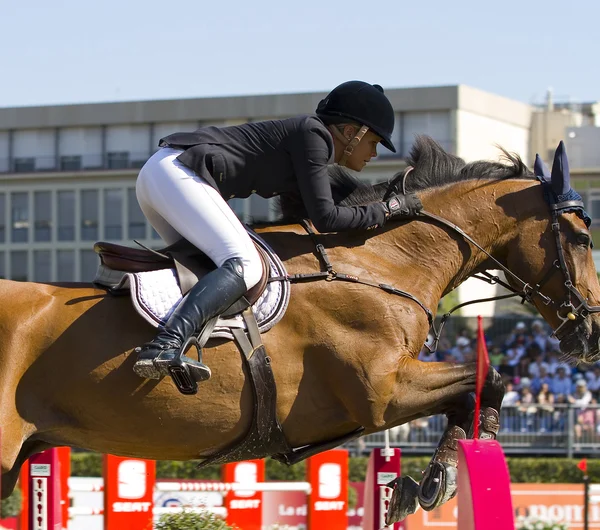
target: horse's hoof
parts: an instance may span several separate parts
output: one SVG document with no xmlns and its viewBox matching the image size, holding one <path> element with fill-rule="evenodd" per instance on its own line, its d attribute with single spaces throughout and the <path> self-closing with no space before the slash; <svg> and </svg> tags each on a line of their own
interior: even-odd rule
<svg viewBox="0 0 600 530">
<path fill-rule="evenodd" d="M 419 485 L 412 477 L 404 476 L 389 483 L 387 486 L 393 488 L 393 490 L 385 520 L 386 525 L 391 525 L 404 519 L 409 515 L 415 513 L 419 506 L 418 495 Z"/>
<path fill-rule="evenodd" d="M 419 503 L 424 510 L 430 511 L 440 506 L 455 496 L 457 487 L 457 469 L 450 464 L 437 462 L 432 462 L 428 467 L 420 484 L 418 494 Z"/>
<path fill-rule="evenodd" d="M 149 379 L 159 379 L 163 376 L 156 367 L 151 359 L 144 359 L 136 361 L 133 367 L 133 370 L 135 374 L 142 378 Z"/>
</svg>

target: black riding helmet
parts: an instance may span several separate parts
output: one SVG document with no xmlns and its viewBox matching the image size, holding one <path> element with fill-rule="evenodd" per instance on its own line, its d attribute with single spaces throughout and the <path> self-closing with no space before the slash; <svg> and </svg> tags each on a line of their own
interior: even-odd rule
<svg viewBox="0 0 600 530">
<path fill-rule="evenodd" d="M 320 101 L 316 110 L 317 116 L 327 118 L 347 118 L 366 126 L 382 138 L 381 143 L 395 154 L 396 150 L 391 140 L 395 119 L 393 108 L 380 85 L 373 85 L 360 81 L 348 81 L 334 88 L 324 99 Z"/>
</svg>

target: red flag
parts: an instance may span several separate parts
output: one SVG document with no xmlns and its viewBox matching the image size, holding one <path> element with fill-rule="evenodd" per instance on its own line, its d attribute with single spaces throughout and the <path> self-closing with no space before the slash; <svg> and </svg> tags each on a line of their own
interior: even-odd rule
<svg viewBox="0 0 600 530">
<path fill-rule="evenodd" d="M 482 317 L 478 315 L 477 355 L 477 366 L 476 389 L 477 399 L 478 399 L 483 388 L 489 369 L 490 364 L 489 359 L 488 352 L 483 329 Z"/>
<path fill-rule="evenodd" d="M 587 459 L 583 458 L 577 465 L 577 466 L 585 475 L 587 472 Z"/>
<path fill-rule="evenodd" d="M 476 373 L 476 390 L 475 395 L 476 399 L 474 421 L 474 438 L 477 439 L 479 434 L 480 397 L 489 369 L 490 363 L 483 328 L 482 317 L 478 316 L 477 350 Z"/>
</svg>

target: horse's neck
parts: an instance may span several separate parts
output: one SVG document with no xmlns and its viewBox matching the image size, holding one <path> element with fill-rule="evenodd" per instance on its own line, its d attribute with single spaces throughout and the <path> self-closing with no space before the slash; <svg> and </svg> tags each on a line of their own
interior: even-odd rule
<svg viewBox="0 0 600 530">
<path fill-rule="evenodd" d="M 380 253 L 397 265 L 402 284 L 410 286 L 410 291 L 434 310 L 440 298 L 477 272 L 490 267 L 491 263 L 487 255 L 477 250 L 454 231 L 425 219 L 411 222 L 383 234 L 379 237 Z M 455 224 L 500 261 L 504 263 L 506 247 L 517 233 L 517 217 L 508 215 L 498 203 L 499 197 L 515 191 L 515 187 L 523 186 L 524 182 L 506 181 L 467 181 L 423 192 L 421 196 L 425 210 L 435 214 Z"/>
</svg>

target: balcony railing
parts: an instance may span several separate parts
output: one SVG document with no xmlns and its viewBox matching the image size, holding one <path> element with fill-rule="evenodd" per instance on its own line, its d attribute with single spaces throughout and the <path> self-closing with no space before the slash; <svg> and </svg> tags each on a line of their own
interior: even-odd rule
<svg viewBox="0 0 600 530">
<path fill-rule="evenodd" d="M 24 173 L 41 172 L 109 170 L 128 169 L 140 169 L 152 153 L 143 152 L 115 151 L 102 154 L 73 155 L 47 156 L 25 156 L 9 158 L 0 158 L 0 173 Z"/>
</svg>

